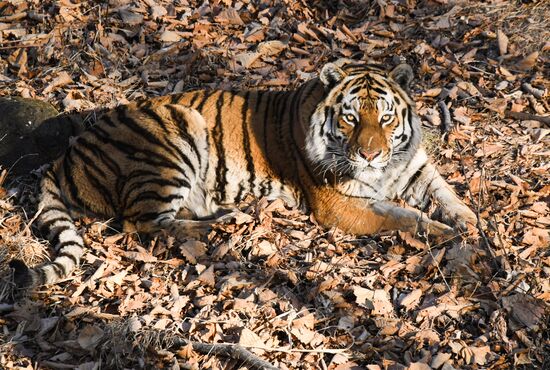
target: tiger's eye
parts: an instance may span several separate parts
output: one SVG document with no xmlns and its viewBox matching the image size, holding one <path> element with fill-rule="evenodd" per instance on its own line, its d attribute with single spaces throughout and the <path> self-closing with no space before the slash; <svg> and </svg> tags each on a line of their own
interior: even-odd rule
<svg viewBox="0 0 550 370">
<path fill-rule="evenodd" d="M 392 116 L 388 114 L 386 114 L 381 117 L 381 122 L 385 123 L 390 121 L 392 118 Z"/>
<path fill-rule="evenodd" d="M 347 114 L 346 116 L 345 114 L 345 119 L 350 123 L 355 123 L 356 121 L 356 119 L 354 115 L 352 114 Z"/>
</svg>

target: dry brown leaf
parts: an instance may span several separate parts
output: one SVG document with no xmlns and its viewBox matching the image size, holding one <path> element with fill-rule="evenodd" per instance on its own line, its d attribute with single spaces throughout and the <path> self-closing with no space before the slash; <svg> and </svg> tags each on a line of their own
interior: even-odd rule
<svg viewBox="0 0 550 370">
<path fill-rule="evenodd" d="M 533 68 L 537 62 L 539 54 L 539 53 L 540 52 L 536 51 L 527 56 L 516 64 L 515 67 L 516 68 L 520 70 L 529 70 Z"/>
<path fill-rule="evenodd" d="M 98 327 L 91 325 L 86 325 L 80 332 L 77 340 L 79 345 L 84 349 L 89 351 L 93 351 L 100 342 L 104 335 L 104 331 Z"/>
<path fill-rule="evenodd" d="M 405 307 L 408 311 L 416 307 L 419 303 L 422 296 L 422 290 L 420 289 L 415 289 L 403 297 L 400 301 L 400 305 Z"/>
<path fill-rule="evenodd" d="M 431 368 L 436 369 L 438 369 L 443 366 L 443 365 L 449 361 L 452 355 L 451 353 L 438 352 L 435 356 L 434 355 L 430 364 Z"/>
<path fill-rule="evenodd" d="M 235 60 L 245 68 L 249 68 L 261 57 L 261 53 L 255 52 L 245 52 L 235 56 Z"/>
<path fill-rule="evenodd" d="M 418 362 L 412 362 L 407 368 L 407 370 L 431 370 L 431 367 L 424 363 Z"/>
<path fill-rule="evenodd" d="M 536 329 L 545 315 L 545 306 L 543 302 L 539 301 L 533 297 L 522 293 L 518 293 L 513 295 L 502 298 L 503 307 L 507 310 L 518 323 L 525 326 L 530 329 Z"/>
<path fill-rule="evenodd" d="M 214 19 L 217 22 L 222 24 L 239 25 L 243 25 L 244 23 L 239 15 L 239 13 L 233 8 L 227 8 L 218 14 Z"/>
<path fill-rule="evenodd" d="M 137 25 L 142 23 L 144 18 L 143 15 L 131 10 L 130 8 L 122 8 L 120 9 L 119 10 L 119 14 L 121 18 L 124 23 L 131 26 L 133 25 Z"/>
<path fill-rule="evenodd" d="M 181 40 L 182 38 L 179 33 L 175 31 L 166 30 L 159 36 L 159 40 L 163 42 L 177 42 Z"/>
<path fill-rule="evenodd" d="M 240 335 L 239 340 L 239 345 L 250 348 L 253 353 L 262 354 L 266 351 L 259 349 L 254 347 L 261 347 L 265 346 L 265 342 L 255 333 L 251 330 L 247 328 L 243 328 Z"/>
<path fill-rule="evenodd" d="M 270 40 L 272 41 L 267 41 L 263 42 L 258 45 L 257 52 L 264 56 L 273 56 L 277 55 L 283 51 L 287 46 L 287 45 L 280 41 L 276 40 Z"/>
<path fill-rule="evenodd" d="M 194 240 L 188 240 L 180 246 L 180 250 L 183 256 L 192 264 L 196 264 L 198 259 L 205 255 L 207 248 L 206 244 L 200 241 Z"/>
<path fill-rule="evenodd" d="M 46 94 L 55 90 L 56 88 L 65 86 L 74 82 L 71 76 L 65 71 L 61 71 L 44 89 L 43 92 Z"/>
<path fill-rule="evenodd" d="M 500 29 L 498 29 L 497 32 L 497 41 L 498 45 L 499 53 L 502 56 L 506 54 L 507 54 L 508 48 L 508 38 L 504 32 Z"/>
<path fill-rule="evenodd" d="M 214 265 L 211 265 L 198 276 L 198 280 L 209 286 L 214 287 L 215 285 L 215 278 Z"/>
<path fill-rule="evenodd" d="M 425 329 L 419 331 L 414 335 L 415 339 L 422 343 L 425 341 L 429 344 L 427 345 L 432 345 L 440 342 L 440 337 L 438 333 L 435 330 L 431 329 Z"/>
<path fill-rule="evenodd" d="M 264 257 L 269 256 L 278 251 L 278 249 L 276 245 L 267 240 L 263 240 L 259 243 L 252 246 L 251 253 L 254 256 L 260 257 Z"/>
<path fill-rule="evenodd" d="M 459 107 L 453 110 L 453 118 L 457 121 L 466 125 L 468 125 L 471 123 L 471 119 L 467 108 L 465 107 Z"/>
</svg>

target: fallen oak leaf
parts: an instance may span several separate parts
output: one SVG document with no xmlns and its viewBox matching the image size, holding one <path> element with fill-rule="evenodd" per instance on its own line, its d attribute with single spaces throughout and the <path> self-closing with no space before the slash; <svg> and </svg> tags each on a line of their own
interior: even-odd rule
<svg viewBox="0 0 550 370">
<path fill-rule="evenodd" d="M 66 71 L 62 71 L 44 88 L 43 93 L 46 94 L 55 90 L 56 88 L 65 86 L 71 83 L 73 83 L 73 79 Z"/>
<path fill-rule="evenodd" d="M 91 325 L 86 325 L 80 332 L 77 339 L 78 344 L 84 349 L 89 351 L 93 351 L 102 339 L 104 335 L 104 331 L 98 327 Z"/>
<path fill-rule="evenodd" d="M 508 42 L 509 40 L 505 33 L 500 29 L 498 29 L 497 32 L 497 41 L 498 45 L 499 53 L 502 56 L 506 54 L 508 49 Z"/>
<path fill-rule="evenodd" d="M 198 259 L 206 254 L 207 249 L 206 244 L 200 241 L 194 240 L 188 240 L 180 246 L 180 250 L 183 256 L 192 264 L 196 264 Z"/>
<path fill-rule="evenodd" d="M 415 289 L 408 294 L 403 297 L 399 302 L 400 305 L 403 306 L 408 310 L 410 310 L 417 306 L 422 296 L 422 290 L 420 289 Z"/>
</svg>

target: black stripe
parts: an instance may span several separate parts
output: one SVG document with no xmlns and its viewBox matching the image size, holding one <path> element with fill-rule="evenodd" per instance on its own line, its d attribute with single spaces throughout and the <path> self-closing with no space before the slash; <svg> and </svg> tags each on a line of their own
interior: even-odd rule
<svg viewBox="0 0 550 370">
<path fill-rule="evenodd" d="M 277 104 L 275 108 L 275 114 L 276 134 L 276 139 L 280 149 L 283 154 L 285 149 L 284 144 L 285 141 L 283 135 L 283 123 L 291 126 L 291 117 L 285 120 L 285 113 L 291 116 L 293 112 L 288 110 L 288 101 L 291 100 L 292 101 L 291 106 L 295 99 L 291 99 L 297 94 L 297 91 L 290 92 L 284 92 L 280 93 L 284 98 L 277 100 Z"/>
<path fill-rule="evenodd" d="M 378 93 L 378 94 L 383 96 L 388 95 L 388 91 L 385 90 L 381 88 L 375 86 L 371 86 L 371 88 L 374 92 Z"/>
<path fill-rule="evenodd" d="M 237 94 L 235 92 L 231 91 L 229 91 L 229 99 L 230 97 L 228 104 L 228 109 L 231 109 L 231 107 L 233 104 L 234 98 L 235 98 Z"/>
<path fill-rule="evenodd" d="M 74 146 L 73 149 L 75 153 L 81 157 L 81 161 L 83 158 L 83 162 L 86 163 L 86 167 L 84 168 L 88 168 L 88 166 L 92 168 L 102 176 L 105 178 L 107 177 L 107 174 L 97 165 L 95 160 L 87 155 L 87 154 L 80 150 L 78 146 Z"/>
<path fill-rule="evenodd" d="M 264 94 L 264 92 L 263 91 L 260 91 L 256 92 L 256 99 L 254 109 L 254 114 L 257 114 L 260 108 Z"/>
<path fill-rule="evenodd" d="M 211 92 L 207 92 L 203 91 L 203 96 L 200 102 L 195 109 L 202 113 L 202 108 L 203 110 L 204 105 L 208 99 L 211 95 Z"/>
<path fill-rule="evenodd" d="M 43 188 L 42 192 L 44 197 L 45 193 L 46 194 L 52 198 L 54 200 L 58 202 L 63 203 L 63 201 L 59 193 L 57 193 L 49 189 L 45 188 Z M 57 190 L 59 190 L 58 188 Z"/>
<path fill-rule="evenodd" d="M 75 265 L 78 265 L 79 261 L 75 256 L 67 252 L 62 252 L 57 255 L 60 257 L 66 257 L 70 259 Z M 75 244 L 77 243 L 72 243 Z"/>
<path fill-rule="evenodd" d="M 74 228 L 74 224 L 69 225 L 71 226 L 67 225 L 57 226 L 50 229 L 50 233 L 51 232 L 55 235 L 52 237 L 57 237 L 63 232 L 68 231 L 66 230 L 71 230 Z"/>
<path fill-rule="evenodd" d="M 56 223 L 60 221 L 64 221 L 73 222 L 73 220 L 68 216 L 70 215 L 65 215 L 63 216 L 55 217 L 47 221 L 43 222 L 40 223 L 40 227 L 41 231 L 43 228 L 43 232 L 48 232 L 52 226 Z"/>
<path fill-rule="evenodd" d="M 360 85 L 356 86 L 355 86 L 349 90 L 349 94 L 351 95 L 355 94 L 361 90 L 362 86 Z"/>
<path fill-rule="evenodd" d="M 178 190 L 184 188 L 190 188 L 189 182 L 184 179 L 174 177 L 170 179 L 166 179 L 159 177 L 161 175 L 155 174 L 155 178 L 145 179 L 140 181 L 134 182 L 126 189 L 123 199 L 121 203 L 123 205 L 127 204 L 128 200 L 132 193 L 136 190 L 142 190 L 144 186 L 151 184 L 155 184 L 163 187 L 166 186 L 170 186 L 174 187 Z M 127 181 L 127 184 L 130 184 L 130 181 Z"/>
<path fill-rule="evenodd" d="M 239 189 L 234 201 L 236 203 L 238 203 L 242 201 L 245 191 L 245 189 L 242 183 L 243 182 L 239 183 Z"/>
<path fill-rule="evenodd" d="M 218 195 L 218 200 L 223 202 L 226 198 L 227 177 L 226 179 L 227 170 L 225 158 L 223 138 L 222 114 L 224 106 L 225 92 L 220 92 L 216 105 L 217 110 L 215 126 L 213 132 L 217 155 L 216 180 L 216 188 L 215 190 Z"/>
<path fill-rule="evenodd" d="M 195 153 L 199 163 L 199 167 L 202 164 L 200 154 L 196 145 L 195 139 L 189 134 L 188 130 L 188 123 L 181 114 L 181 110 L 180 112 L 175 105 L 169 105 L 165 107 L 170 112 L 170 116 L 172 120 L 177 126 L 179 130 L 178 131 L 179 136 L 183 138 L 190 146 Z"/>
<path fill-rule="evenodd" d="M 178 93 L 176 94 L 171 95 L 170 100 L 170 104 L 178 104 L 182 97 L 182 94 Z"/>
<path fill-rule="evenodd" d="M 56 245 L 56 247 L 59 251 L 60 250 L 65 247 L 70 246 L 77 246 L 82 248 L 82 247 L 79 242 L 78 242 L 74 240 L 66 240 L 68 241 L 61 242 Z M 66 253 L 68 252 L 63 252 Z"/>
<path fill-rule="evenodd" d="M 149 184 L 153 184 L 158 185 L 162 187 L 170 187 L 168 186 L 174 187 L 178 189 L 185 188 L 190 188 L 190 184 L 187 180 L 173 177 L 169 179 L 158 177 L 156 178 L 147 179 L 133 183 L 131 187 L 128 191 L 132 190 L 136 188 L 142 187 Z"/>
<path fill-rule="evenodd" d="M 309 166 L 309 162 L 304 157 L 301 149 L 297 143 L 295 136 L 294 130 L 294 125 L 289 124 L 288 127 L 289 132 L 289 136 L 292 142 L 291 150 L 293 151 L 295 155 L 294 157 L 300 160 L 307 174 L 311 180 L 314 184 L 318 184 L 317 179 L 312 172 Z M 288 121 L 292 121 L 296 120 L 298 123 L 300 119 L 299 112 L 303 102 L 304 102 L 303 98 L 299 99 L 294 99 L 295 108 L 294 113 L 295 117 L 293 117 Z M 298 182 L 304 187 L 306 186 L 302 181 L 302 177 L 298 175 L 297 178 Z M 300 90 L 300 95 L 304 94 L 304 90 Z M 297 105 L 299 100 L 300 106 Z M 310 92 L 306 93 L 306 97 Z M 295 126 L 299 126 L 299 124 L 295 125 Z M 296 170 L 298 167 L 296 164 Z"/>
<path fill-rule="evenodd" d="M 193 107 L 197 99 L 200 95 L 200 91 L 196 91 L 192 93 L 194 94 L 190 100 L 188 105 L 191 107 Z"/>
<path fill-rule="evenodd" d="M 248 177 L 249 191 L 253 191 L 254 187 L 255 175 L 255 168 L 250 146 L 249 125 L 248 119 L 249 109 L 249 105 L 250 93 L 246 92 L 243 97 L 243 104 L 241 108 L 243 140 L 243 147 L 245 155 L 246 166 L 248 173 Z M 241 193 L 242 185 L 239 190 L 239 194 L 237 195 L 238 201 L 242 200 L 240 193 Z"/>
<path fill-rule="evenodd" d="M 109 205 L 114 214 L 115 213 L 116 203 L 114 199 L 111 191 L 89 170 L 87 166 L 84 166 L 83 169 L 87 177 L 87 180 L 91 182 L 94 188 L 99 191 L 95 193 L 98 193 L 103 199 L 104 202 L 108 207 Z M 104 215 L 107 216 L 109 215 Z"/>
<path fill-rule="evenodd" d="M 170 135 L 168 133 L 165 137 L 166 141 L 166 145 L 162 144 L 164 148 L 171 152 L 171 154 L 180 159 L 190 168 L 193 173 L 197 173 L 197 168 L 193 165 L 189 158 L 181 149 L 181 148 L 174 144 L 170 139 Z M 162 122 L 163 127 L 165 127 L 164 118 L 158 115 L 155 111 L 150 110 L 144 112 L 157 122 Z M 174 105 L 168 105 L 164 107 L 170 110 L 170 107 L 174 108 Z M 173 119 L 177 126 L 178 123 L 176 119 Z M 172 114 L 171 110 L 169 114 Z M 161 142 L 159 138 L 159 144 Z M 168 132 L 166 128 L 167 134 Z"/>
<path fill-rule="evenodd" d="M 153 167 L 164 167 L 173 169 L 185 175 L 186 174 L 179 164 L 174 162 L 170 159 L 160 153 L 136 147 L 126 142 L 113 139 L 103 130 L 99 126 L 97 129 L 96 136 L 102 141 L 111 145 L 116 149 L 123 153 L 127 154 L 128 158 L 150 165 Z M 153 159 L 157 157 L 157 160 Z"/>
<path fill-rule="evenodd" d="M 410 147 L 412 145 L 414 134 L 414 130 L 412 120 L 412 114 L 409 114 L 408 107 L 404 107 L 401 112 L 403 121 L 407 123 L 408 124 L 411 131 L 409 141 L 407 142 L 402 150 L 407 151 Z"/>
<path fill-rule="evenodd" d="M 41 268 L 39 268 L 35 271 L 37 271 L 39 275 L 39 280 L 41 284 L 39 285 L 43 285 L 46 281 L 46 275 L 45 271 Z"/>
<path fill-rule="evenodd" d="M 318 83 L 312 83 L 309 85 L 305 85 L 305 87 L 300 88 L 300 95 L 299 100 L 300 102 L 304 102 L 308 100 L 312 95 L 315 92 L 321 88 L 324 92 L 324 87 L 321 82 L 316 82 Z"/>
<path fill-rule="evenodd" d="M 265 93 L 264 95 L 267 97 L 266 102 L 263 104 L 264 108 L 264 113 L 262 122 L 263 126 L 263 146 L 264 152 L 267 158 L 271 157 L 270 156 L 268 150 L 268 134 L 269 120 L 271 108 L 274 104 L 273 100 L 277 100 L 278 94 L 273 98 L 274 93 Z"/>
<path fill-rule="evenodd" d="M 324 136 L 325 130 L 326 121 L 332 117 L 330 114 L 331 114 L 332 110 L 330 106 L 325 106 L 324 111 L 325 116 L 325 120 L 323 122 L 319 124 L 320 126 L 320 130 L 319 132 L 320 136 Z"/>
<path fill-rule="evenodd" d="M 402 194 L 406 194 L 409 189 L 418 179 L 422 173 L 423 169 L 426 167 L 427 163 L 424 163 L 410 178 L 407 184 L 402 192 Z"/>
<path fill-rule="evenodd" d="M 427 202 L 427 198 L 431 197 L 430 196 L 430 194 L 429 189 L 430 189 L 432 184 L 435 179 L 436 178 L 432 178 L 428 185 L 424 187 L 423 192 L 423 196 L 422 194 L 420 205 L 422 206 L 426 206 Z M 435 193 L 440 189 L 433 189 L 432 192 Z"/>
<path fill-rule="evenodd" d="M 146 191 L 141 193 L 129 202 L 131 203 L 126 206 L 126 208 L 131 208 L 140 202 L 151 201 L 168 204 L 175 200 L 179 199 L 183 199 L 183 196 L 179 194 L 174 194 L 163 196 L 153 191 Z"/>
<path fill-rule="evenodd" d="M 119 164 L 115 161 L 103 151 L 101 147 L 95 144 L 88 142 L 85 137 L 80 137 L 78 143 L 81 146 L 92 152 L 94 155 L 100 158 L 101 162 L 105 164 L 116 178 L 119 178 L 121 175 L 121 170 Z"/>
<path fill-rule="evenodd" d="M 56 274 L 60 277 L 65 277 L 67 274 L 67 272 L 64 265 L 58 262 L 54 262 L 56 261 L 52 262 L 51 261 L 51 265 L 55 271 Z"/>
<path fill-rule="evenodd" d="M 85 208 L 85 204 L 81 200 L 77 186 L 72 176 L 71 168 L 74 168 L 74 163 L 71 158 L 72 150 L 70 150 L 64 155 L 63 166 L 65 182 L 69 189 L 70 194 L 73 201 L 80 207 Z"/>
<path fill-rule="evenodd" d="M 128 181 L 125 184 L 130 186 L 123 191 L 124 196 L 121 202 L 124 208 L 129 208 L 128 201 L 132 194 L 135 190 L 141 191 L 143 186 L 145 186 L 150 183 L 157 182 L 155 181 L 160 179 L 158 177 L 151 179 L 146 179 L 142 181 L 139 181 L 136 183 Z M 174 186 L 178 189 L 181 189 L 183 187 L 190 188 L 189 184 L 186 180 L 182 180 L 184 186 Z"/>
<path fill-rule="evenodd" d="M 145 128 L 139 125 L 134 119 L 134 118 L 127 115 L 128 111 L 125 109 L 119 109 L 117 113 L 118 113 L 118 118 L 120 122 L 130 128 L 133 132 L 135 134 L 141 137 L 142 139 L 151 144 L 155 147 L 158 146 L 162 148 L 172 155 L 173 157 L 178 158 L 177 152 L 172 148 L 168 146 L 159 139 L 152 133 Z M 166 130 L 163 119 L 155 112 L 151 110 L 143 108 L 142 112 L 148 115 L 152 119 L 160 126 Z"/>
<path fill-rule="evenodd" d="M 55 206 L 51 205 L 53 206 L 46 206 L 46 207 L 42 209 L 42 217 L 47 213 L 51 211 L 56 211 L 61 212 L 65 214 L 67 214 L 67 208 L 64 206 Z"/>
<path fill-rule="evenodd" d="M 139 210 L 134 214 L 126 215 L 127 219 L 141 222 L 145 222 L 154 220 L 159 218 L 160 216 L 168 214 L 174 214 L 177 212 L 173 209 L 163 210 L 165 211 L 156 212 L 152 212 L 140 213 L 143 211 Z"/>
</svg>

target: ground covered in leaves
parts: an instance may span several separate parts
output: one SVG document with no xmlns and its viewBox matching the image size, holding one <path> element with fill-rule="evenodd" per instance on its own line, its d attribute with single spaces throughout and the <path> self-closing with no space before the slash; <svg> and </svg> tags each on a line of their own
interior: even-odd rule
<svg viewBox="0 0 550 370">
<path fill-rule="evenodd" d="M 133 100 L 196 88 L 289 89 L 315 76 L 322 64 L 343 56 L 392 66 L 403 60 L 414 66 L 418 78 L 412 90 L 427 133 L 426 143 L 444 176 L 487 224 L 478 237 L 457 244 L 435 245 L 406 234 L 390 234 L 368 239 L 320 229 L 310 217 L 276 202 L 252 199 L 242 207 L 246 214 L 228 225 L 219 225 L 201 240 L 174 241 L 168 234 L 149 239 L 118 233 L 102 221 L 82 219 L 90 250 L 80 271 L 70 279 L 15 303 L 9 301 L 9 271 L 5 262 L 16 256 L 37 264 L 49 251 L 33 227 L 37 176 L 12 179 L 4 171 L 0 177 L 0 276 L 4 281 L 0 302 L 0 368 L 98 369 L 103 368 L 237 369 L 255 366 L 246 360 L 198 353 L 185 340 L 203 343 L 236 343 L 280 369 L 494 369 L 550 367 L 549 303 L 550 299 L 550 142 L 549 103 L 550 3 L 543 1 L 357 1 L 231 0 L 197 1 L 134 0 L 86 1 L 0 0 L 0 94 L 45 99 L 65 111 L 110 107 Z"/>
</svg>

